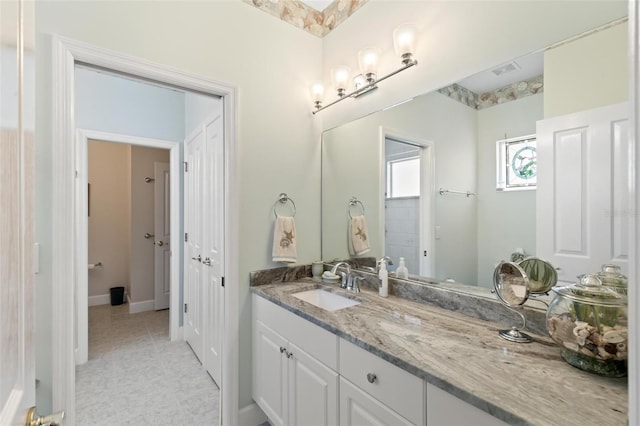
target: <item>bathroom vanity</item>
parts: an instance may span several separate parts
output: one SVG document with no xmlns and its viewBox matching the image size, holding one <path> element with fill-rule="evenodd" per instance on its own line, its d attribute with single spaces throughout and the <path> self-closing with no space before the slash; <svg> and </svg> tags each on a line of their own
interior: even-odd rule
<svg viewBox="0 0 640 426">
<path fill-rule="evenodd" d="M 627 380 L 601 377 L 575 369 L 562 360 L 558 347 L 546 336 L 534 335 L 534 342 L 527 344 L 512 343 L 500 338 L 497 331 L 505 325 L 476 319 L 453 311 L 391 295 L 382 299 L 369 287 L 356 294 L 306 278 L 252 286 L 253 340 L 253 398 L 275 425 L 323 424 L 338 425 L 382 424 L 395 425 L 543 425 L 592 424 L 625 425 L 627 421 Z M 318 287 L 358 301 L 357 305 L 333 311 L 321 308 L 299 298 L 294 294 Z"/>
</svg>

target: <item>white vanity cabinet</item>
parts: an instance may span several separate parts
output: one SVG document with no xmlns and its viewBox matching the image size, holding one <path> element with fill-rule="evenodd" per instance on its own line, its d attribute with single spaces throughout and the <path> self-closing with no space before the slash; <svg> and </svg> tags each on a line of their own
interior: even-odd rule
<svg viewBox="0 0 640 426">
<path fill-rule="evenodd" d="M 337 336 L 293 314 L 258 296 L 252 295 L 253 317 L 253 398 L 268 417 L 272 425 L 338 425 Z"/>
<path fill-rule="evenodd" d="M 253 328 L 253 398 L 275 426 L 293 425 L 353 426 L 376 425 L 401 426 L 407 425 L 448 426 L 470 425 L 479 426 L 505 426 L 502 421 L 372 353 L 314 324 L 255 294 L 252 296 Z"/>
<path fill-rule="evenodd" d="M 340 339 L 340 373 L 341 377 L 340 386 L 340 424 L 352 426 L 368 424 L 385 425 L 424 425 L 426 421 L 425 412 L 425 381 L 418 377 L 343 339 Z"/>
</svg>

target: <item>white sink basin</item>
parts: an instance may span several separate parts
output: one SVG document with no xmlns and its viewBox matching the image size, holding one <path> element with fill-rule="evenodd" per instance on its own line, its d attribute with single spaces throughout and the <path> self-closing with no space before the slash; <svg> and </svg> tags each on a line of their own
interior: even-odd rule
<svg viewBox="0 0 640 426">
<path fill-rule="evenodd" d="M 312 289 L 314 290 L 303 291 L 292 294 L 295 297 L 308 303 L 329 311 L 335 311 L 360 304 L 361 302 L 321 289 Z"/>
</svg>

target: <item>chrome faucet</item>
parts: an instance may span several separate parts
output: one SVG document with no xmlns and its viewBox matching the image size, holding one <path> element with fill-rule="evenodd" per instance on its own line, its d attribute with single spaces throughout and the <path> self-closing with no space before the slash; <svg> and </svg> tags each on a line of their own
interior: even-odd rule
<svg viewBox="0 0 640 426">
<path fill-rule="evenodd" d="M 351 274 L 351 270 L 350 265 L 346 262 L 340 262 L 336 264 L 335 264 L 331 270 L 331 274 L 336 274 L 341 276 L 341 288 L 347 288 L 347 287 L 349 283 L 352 279 Z M 346 273 L 338 271 L 336 270 L 341 266 L 347 267 L 346 268 Z"/>
<path fill-rule="evenodd" d="M 360 292 L 360 288 L 359 283 L 361 279 L 361 277 L 360 277 L 354 273 L 349 277 L 346 289 L 354 293 L 358 293 Z"/>
<path fill-rule="evenodd" d="M 350 273 L 350 265 L 346 262 L 337 262 L 339 263 L 335 264 L 331 270 L 332 275 L 333 274 L 336 274 L 337 269 L 341 266 L 345 266 L 347 269 L 348 273 Z"/>
<path fill-rule="evenodd" d="M 393 263 L 392 259 L 388 256 L 385 256 L 376 262 L 376 272 L 377 274 L 380 270 L 380 267 L 382 262 L 385 262 L 387 266 L 392 265 L 393 265 Z"/>
</svg>

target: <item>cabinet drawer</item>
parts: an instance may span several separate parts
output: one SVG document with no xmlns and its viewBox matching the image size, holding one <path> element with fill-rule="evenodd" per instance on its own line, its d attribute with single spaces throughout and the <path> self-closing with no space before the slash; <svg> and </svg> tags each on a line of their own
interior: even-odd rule
<svg viewBox="0 0 640 426">
<path fill-rule="evenodd" d="M 334 334 L 257 295 L 252 294 L 252 312 L 253 318 L 261 321 L 291 342 L 296 345 L 333 370 L 337 371 L 338 352 L 338 337 Z"/>
<path fill-rule="evenodd" d="M 425 423 L 425 382 L 420 378 L 409 373 L 373 354 L 343 339 L 340 339 L 339 356 L 339 373 L 360 388 L 416 425 L 421 425 Z"/>
</svg>

